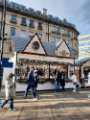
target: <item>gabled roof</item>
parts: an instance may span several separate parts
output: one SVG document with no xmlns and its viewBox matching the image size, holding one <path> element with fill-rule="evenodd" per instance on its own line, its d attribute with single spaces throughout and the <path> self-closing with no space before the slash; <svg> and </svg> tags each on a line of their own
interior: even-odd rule
<svg viewBox="0 0 90 120">
<path fill-rule="evenodd" d="M 69 47 L 65 40 L 61 39 L 63 40 L 58 44 L 56 49 L 57 49 L 62 45 L 63 41 L 69 50 L 71 52 Z"/>
<path fill-rule="evenodd" d="M 29 41 L 28 42 L 24 48 L 23 51 L 25 51 L 25 50 L 28 46 L 33 40 L 36 36 L 42 48 L 46 55 L 47 53 L 45 49 L 43 44 L 42 43 L 40 38 L 39 37 L 38 33 L 36 33 L 36 34 L 32 36 L 31 40 Z"/>
<path fill-rule="evenodd" d="M 23 50 L 29 41 L 31 41 L 32 36 L 28 36 L 30 37 L 14 37 L 10 38 L 12 39 L 12 45 L 13 43 L 12 47 L 13 46 L 15 51 L 18 52 L 23 51 Z"/>
<path fill-rule="evenodd" d="M 57 49 L 61 46 L 63 42 L 65 43 L 69 51 L 71 56 L 72 56 L 76 53 L 78 52 L 73 48 L 72 47 L 71 45 L 64 40 L 63 40 L 57 44 L 56 49 Z"/>
<path fill-rule="evenodd" d="M 22 37 L 12 37 L 11 40 L 12 38 L 12 43 L 15 51 L 18 52 L 24 52 L 25 48 L 28 46 L 35 36 L 37 36 L 39 41 L 40 41 L 40 43 L 42 47 L 45 52 L 45 54 L 51 56 L 55 56 L 55 52 L 57 48 L 58 48 L 61 43 L 58 42 L 60 41 L 55 40 L 51 40 L 48 42 L 47 40 L 43 42 L 42 42 L 37 33 L 33 36 L 25 37 L 26 38 Z M 73 48 L 67 43 L 65 41 L 65 43 L 67 46 L 70 52 L 70 53 L 72 57 L 74 53 L 75 54 L 77 51 Z"/>
<path fill-rule="evenodd" d="M 48 55 L 50 55 L 54 56 L 55 54 L 56 45 L 56 41 L 55 40 L 51 40 L 51 41 L 48 42 L 48 41 L 41 43 L 43 44 L 46 51 Z"/>
<path fill-rule="evenodd" d="M 74 49 L 71 45 L 67 43 L 68 47 L 70 51 L 72 57 L 73 56 L 74 58 L 74 56 L 78 51 Z"/>
</svg>

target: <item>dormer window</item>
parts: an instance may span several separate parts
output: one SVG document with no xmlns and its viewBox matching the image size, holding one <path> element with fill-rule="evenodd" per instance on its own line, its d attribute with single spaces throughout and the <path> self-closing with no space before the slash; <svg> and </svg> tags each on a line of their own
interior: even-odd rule
<svg viewBox="0 0 90 120">
<path fill-rule="evenodd" d="M 27 26 L 26 19 L 27 18 L 23 17 L 22 16 L 21 25 L 26 26 Z"/>
<path fill-rule="evenodd" d="M 35 28 L 34 22 L 35 21 L 31 20 L 30 21 L 29 27 L 34 28 Z"/>
<path fill-rule="evenodd" d="M 38 30 L 43 30 L 42 25 L 42 23 L 40 21 L 38 24 Z"/>
<path fill-rule="evenodd" d="M 10 22 L 16 24 L 17 22 L 17 16 L 16 15 L 12 15 L 11 18 Z"/>
</svg>

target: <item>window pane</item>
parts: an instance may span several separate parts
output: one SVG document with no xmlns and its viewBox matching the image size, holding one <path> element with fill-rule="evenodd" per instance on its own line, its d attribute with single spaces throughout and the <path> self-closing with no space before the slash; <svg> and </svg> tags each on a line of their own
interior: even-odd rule
<svg viewBox="0 0 90 120">
<path fill-rule="evenodd" d="M 11 36 L 15 36 L 16 34 L 16 29 L 13 27 L 11 27 Z"/>
<path fill-rule="evenodd" d="M 12 15 L 11 18 L 11 22 L 13 23 L 17 23 L 16 18 L 17 18 L 16 15 Z"/>
<path fill-rule="evenodd" d="M 40 21 L 38 24 L 38 29 L 40 30 L 44 29 L 42 27 L 42 23 Z"/>
<path fill-rule="evenodd" d="M 27 18 L 22 17 L 21 24 L 21 25 L 26 26 L 27 26 L 26 19 Z"/>
<path fill-rule="evenodd" d="M 35 28 L 34 23 L 34 21 L 32 20 L 30 20 L 30 24 L 28 25 L 32 28 Z"/>
</svg>

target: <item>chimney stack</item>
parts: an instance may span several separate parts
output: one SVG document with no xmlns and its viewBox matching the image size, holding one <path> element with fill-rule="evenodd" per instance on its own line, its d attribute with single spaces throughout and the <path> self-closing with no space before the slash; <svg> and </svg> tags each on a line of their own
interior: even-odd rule
<svg viewBox="0 0 90 120">
<path fill-rule="evenodd" d="M 4 0 L 0 0 L 0 3 L 4 4 Z M 7 4 L 9 1 L 10 0 L 6 0 Z"/>
<path fill-rule="evenodd" d="M 43 8 L 43 15 L 46 16 L 47 14 L 47 9 L 45 8 Z"/>
</svg>

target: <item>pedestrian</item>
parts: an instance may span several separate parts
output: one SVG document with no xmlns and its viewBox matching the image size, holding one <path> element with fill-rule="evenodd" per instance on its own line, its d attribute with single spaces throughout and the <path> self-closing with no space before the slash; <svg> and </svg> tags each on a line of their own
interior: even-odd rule
<svg viewBox="0 0 90 120">
<path fill-rule="evenodd" d="M 14 78 L 13 80 L 14 74 L 12 73 L 8 73 L 10 74 L 6 77 L 5 84 L 5 90 L 6 98 L 4 102 L 2 103 L 0 107 L 2 109 L 9 101 L 9 109 L 10 111 L 14 111 L 15 110 L 14 107 L 14 100 L 16 88 L 16 84 Z"/>
<path fill-rule="evenodd" d="M 88 85 L 90 85 L 90 71 L 88 74 Z"/>
<path fill-rule="evenodd" d="M 84 81 L 85 77 L 83 72 L 80 79 L 80 81 L 81 87 L 84 88 L 85 86 L 85 79 Z"/>
<path fill-rule="evenodd" d="M 27 87 L 25 91 L 24 98 L 26 98 L 30 89 L 32 90 L 33 98 L 34 100 L 38 99 L 36 97 L 36 90 L 35 85 L 34 72 L 34 67 L 31 67 L 31 68 L 28 74 L 27 81 Z"/>
<path fill-rule="evenodd" d="M 1 90 L 2 85 L 3 73 L 3 69 L 2 62 L 0 62 L 0 92 Z"/>
<path fill-rule="evenodd" d="M 34 71 L 34 75 L 35 87 L 36 92 L 35 90 L 36 93 L 36 97 L 37 95 L 37 90 L 39 79 L 39 75 L 37 67 Z"/>
<path fill-rule="evenodd" d="M 3 68 L 1 60 L 0 63 L 0 93 L 1 91 L 3 78 Z M 1 96 L 0 99 L 0 105 L 2 101 L 2 100 Z"/>
<path fill-rule="evenodd" d="M 65 90 L 65 74 L 62 70 L 61 72 L 60 83 L 61 86 L 63 91 Z"/>
<path fill-rule="evenodd" d="M 90 71 L 88 74 L 88 85 L 90 85 Z M 88 95 L 88 100 L 90 100 L 90 92 Z"/>
<path fill-rule="evenodd" d="M 57 71 L 56 84 L 56 91 L 59 91 L 60 89 L 60 84 L 61 76 L 61 72 L 59 71 Z"/>
<path fill-rule="evenodd" d="M 76 92 L 77 90 L 80 86 L 80 84 L 78 80 L 77 81 L 77 77 L 75 73 L 71 73 L 71 78 L 73 85 L 73 92 Z"/>
</svg>

